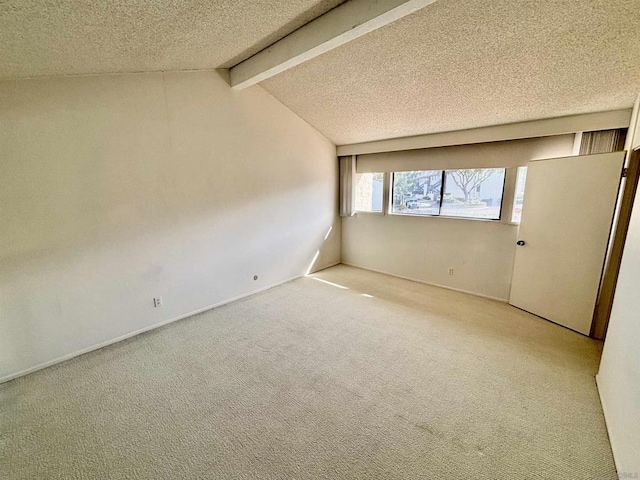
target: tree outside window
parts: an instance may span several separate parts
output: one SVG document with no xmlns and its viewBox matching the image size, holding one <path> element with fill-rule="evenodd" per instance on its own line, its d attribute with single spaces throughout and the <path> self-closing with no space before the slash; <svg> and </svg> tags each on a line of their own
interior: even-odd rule
<svg viewBox="0 0 640 480">
<path fill-rule="evenodd" d="M 486 168 L 480 169 L 436 170 L 397 172 L 393 174 L 392 213 L 418 215 L 441 215 L 472 218 L 499 219 L 504 185 L 505 168 Z"/>
</svg>

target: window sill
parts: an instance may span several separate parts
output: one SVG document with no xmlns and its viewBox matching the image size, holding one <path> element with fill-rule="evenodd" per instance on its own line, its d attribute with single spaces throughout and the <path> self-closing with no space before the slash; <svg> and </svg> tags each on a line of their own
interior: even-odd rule
<svg viewBox="0 0 640 480">
<path fill-rule="evenodd" d="M 374 215 L 383 216 L 385 212 L 381 211 L 356 211 L 355 214 L 356 216 L 361 214 L 370 215 Z"/>
<path fill-rule="evenodd" d="M 392 216 L 406 217 L 423 218 L 437 218 L 457 220 L 466 220 L 487 222 L 498 223 L 504 224 L 517 225 L 510 222 L 504 222 L 500 219 L 477 218 L 469 217 L 450 216 L 444 215 L 423 215 L 419 214 L 397 213 L 391 213 L 390 211 L 389 215 Z"/>
</svg>

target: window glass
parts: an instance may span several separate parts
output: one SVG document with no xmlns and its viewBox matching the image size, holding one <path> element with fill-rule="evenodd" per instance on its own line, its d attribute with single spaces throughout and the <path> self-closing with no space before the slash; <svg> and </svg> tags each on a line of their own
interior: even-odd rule
<svg viewBox="0 0 640 480">
<path fill-rule="evenodd" d="M 369 212 L 382 212 L 383 194 L 383 183 L 384 173 L 363 173 L 356 175 L 355 202 L 355 207 L 356 211 Z"/>
<path fill-rule="evenodd" d="M 471 218 L 492 219 L 496 220 L 500 218 L 501 205 L 504 186 L 505 168 L 490 168 L 486 169 L 469 169 L 445 170 L 445 182 L 441 213 L 443 215 L 449 216 Z"/>
<path fill-rule="evenodd" d="M 511 222 L 516 223 L 520 223 L 521 219 L 522 209 L 524 197 L 526 179 L 527 171 L 527 167 L 518 167 L 515 194 L 513 207 L 511 219 Z"/>
<path fill-rule="evenodd" d="M 440 212 L 440 199 L 442 184 L 442 170 L 435 171 L 419 171 L 399 172 L 393 173 L 393 190 L 392 213 L 401 214 L 430 215 L 438 215 Z"/>
</svg>

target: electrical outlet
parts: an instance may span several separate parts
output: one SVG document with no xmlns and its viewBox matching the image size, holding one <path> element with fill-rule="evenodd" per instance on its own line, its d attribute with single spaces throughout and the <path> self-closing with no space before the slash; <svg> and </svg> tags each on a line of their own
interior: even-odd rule
<svg viewBox="0 0 640 480">
<path fill-rule="evenodd" d="M 455 274 L 454 273 L 454 269 L 453 268 L 449 268 L 448 270 L 448 274 L 451 275 Z"/>
<path fill-rule="evenodd" d="M 155 308 L 163 306 L 162 305 L 162 297 L 154 297 L 153 300 L 153 304 Z"/>
</svg>

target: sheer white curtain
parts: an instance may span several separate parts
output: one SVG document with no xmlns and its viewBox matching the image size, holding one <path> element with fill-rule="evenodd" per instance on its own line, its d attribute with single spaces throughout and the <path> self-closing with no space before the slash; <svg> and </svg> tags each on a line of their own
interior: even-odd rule
<svg viewBox="0 0 640 480">
<path fill-rule="evenodd" d="M 355 212 L 355 194 L 354 189 L 355 185 L 356 165 L 356 155 L 348 156 L 339 157 L 340 179 L 340 216 L 345 217 L 353 216 Z"/>
</svg>

